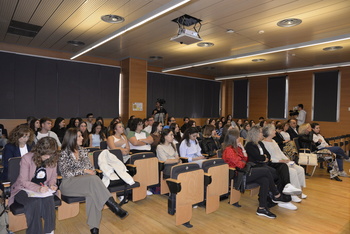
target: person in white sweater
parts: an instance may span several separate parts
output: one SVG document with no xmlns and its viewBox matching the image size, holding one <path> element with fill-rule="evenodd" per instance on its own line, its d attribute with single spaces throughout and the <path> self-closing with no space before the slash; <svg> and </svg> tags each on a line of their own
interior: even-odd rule
<svg viewBox="0 0 350 234">
<path fill-rule="evenodd" d="M 36 137 L 35 142 L 36 142 L 42 138 L 45 137 L 51 137 L 55 139 L 57 143 L 59 150 L 61 147 L 61 143 L 56 133 L 52 131 L 51 132 L 52 125 L 52 121 L 50 118 L 44 117 L 40 119 L 40 124 L 41 128 Z"/>
<path fill-rule="evenodd" d="M 271 138 L 275 137 L 275 126 L 271 124 L 269 124 L 263 128 L 263 132 L 264 140 L 262 141 L 266 149 L 269 153 L 271 156 L 271 162 L 274 163 L 285 163 L 288 165 L 289 169 L 290 178 L 291 184 L 295 187 L 299 189 L 305 188 L 306 186 L 305 177 L 305 173 L 304 168 L 296 164 L 295 163 L 294 161 L 290 161 L 288 157 L 283 153 L 277 143 Z M 292 195 L 292 201 L 295 202 L 301 202 L 301 200 L 298 196 L 294 195 Z M 302 193 L 300 198 L 305 198 L 308 196 Z"/>
</svg>

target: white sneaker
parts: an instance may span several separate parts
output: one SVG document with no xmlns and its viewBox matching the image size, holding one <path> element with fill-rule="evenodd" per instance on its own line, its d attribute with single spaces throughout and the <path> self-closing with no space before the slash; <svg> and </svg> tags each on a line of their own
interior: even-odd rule
<svg viewBox="0 0 350 234">
<path fill-rule="evenodd" d="M 302 199 L 306 199 L 307 197 L 307 195 L 302 193 L 301 196 Z"/>
<path fill-rule="evenodd" d="M 199 207 L 196 205 L 192 207 L 195 208 L 195 209 Z"/>
<path fill-rule="evenodd" d="M 340 171 L 338 175 L 338 176 L 345 177 L 349 177 L 347 173 L 344 171 Z"/>
<path fill-rule="evenodd" d="M 291 198 L 293 202 L 300 203 L 302 201 L 298 196 L 294 195 L 292 195 Z"/>
<path fill-rule="evenodd" d="M 154 194 L 150 191 L 148 190 L 147 190 L 147 195 L 149 196 Z"/>
<path fill-rule="evenodd" d="M 124 196 L 118 196 L 118 200 L 121 202 L 124 198 Z"/>
<path fill-rule="evenodd" d="M 284 208 L 291 210 L 297 210 L 298 208 L 290 202 L 285 202 L 287 203 L 278 203 L 278 206 Z"/>
<path fill-rule="evenodd" d="M 287 184 L 286 184 L 282 192 L 287 195 L 298 195 L 302 193 L 301 189 L 299 189 L 293 186 L 293 185 L 289 183 Z"/>
</svg>

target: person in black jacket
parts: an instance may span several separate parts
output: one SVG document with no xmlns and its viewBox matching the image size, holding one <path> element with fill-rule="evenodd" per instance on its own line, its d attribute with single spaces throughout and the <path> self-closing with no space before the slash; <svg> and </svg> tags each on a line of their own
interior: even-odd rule
<svg viewBox="0 0 350 234">
<path fill-rule="evenodd" d="M 309 123 L 305 123 L 300 126 L 298 130 L 299 132 L 299 136 L 298 140 L 299 142 L 300 148 L 306 148 L 311 150 L 312 152 L 317 151 L 317 147 L 314 141 L 313 140 L 313 135 L 311 126 Z"/>
<path fill-rule="evenodd" d="M 213 136 L 216 136 L 216 131 L 214 126 L 212 125 L 206 125 L 203 132 L 203 138 L 200 144 L 202 150 L 201 152 L 202 154 L 206 154 L 210 157 L 215 156 L 217 152 L 218 149 L 220 149 L 220 145 L 219 141 Z"/>
<path fill-rule="evenodd" d="M 288 121 L 289 125 L 289 129 L 286 131 L 289 133 L 290 137 L 291 141 L 292 140 L 297 137 L 299 137 L 298 128 L 296 119 L 289 119 Z"/>
</svg>

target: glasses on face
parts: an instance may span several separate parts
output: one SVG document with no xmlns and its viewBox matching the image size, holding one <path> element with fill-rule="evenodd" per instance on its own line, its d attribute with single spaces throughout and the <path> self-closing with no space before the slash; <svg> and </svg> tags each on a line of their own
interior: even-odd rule
<svg viewBox="0 0 350 234">
<path fill-rule="evenodd" d="M 144 124 L 142 123 L 138 123 L 139 126 L 140 124 L 140 126 Z"/>
<path fill-rule="evenodd" d="M 29 135 L 24 135 L 20 138 L 29 138 Z"/>
</svg>

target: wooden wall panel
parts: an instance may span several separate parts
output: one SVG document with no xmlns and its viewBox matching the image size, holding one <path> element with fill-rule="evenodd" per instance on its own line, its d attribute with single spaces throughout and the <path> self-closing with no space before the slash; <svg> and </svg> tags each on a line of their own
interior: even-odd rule
<svg viewBox="0 0 350 234">
<path fill-rule="evenodd" d="M 233 84 L 232 80 L 224 80 L 226 81 L 222 81 L 221 90 L 221 116 L 225 116 L 225 117 L 230 114 L 232 115 L 233 113 Z"/>
<path fill-rule="evenodd" d="M 257 122 L 260 116 L 266 117 L 267 115 L 267 78 L 266 76 L 264 77 L 257 77 L 249 78 L 249 114 L 248 112 L 249 119 L 251 119 Z"/>
</svg>

